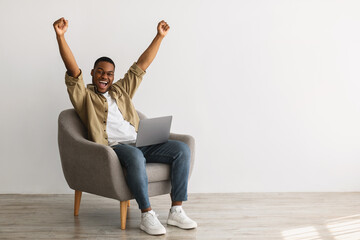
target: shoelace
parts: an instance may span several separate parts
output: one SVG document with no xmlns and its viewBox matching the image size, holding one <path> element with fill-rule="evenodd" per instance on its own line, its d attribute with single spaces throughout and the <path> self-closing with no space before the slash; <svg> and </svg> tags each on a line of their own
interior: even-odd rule
<svg viewBox="0 0 360 240">
<path fill-rule="evenodd" d="M 150 222 L 151 225 L 154 225 L 159 221 L 158 219 L 156 218 L 160 215 L 158 214 L 152 214 L 148 212 L 148 214 L 147 212 L 144 216 L 144 220 L 145 219 Z M 158 220 L 157 222 L 156 220 L 157 220 Z"/>
<path fill-rule="evenodd" d="M 175 215 L 173 216 L 177 219 L 182 222 L 184 222 L 188 220 L 189 219 L 184 210 L 182 209 L 176 209 L 174 212 Z"/>
</svg>

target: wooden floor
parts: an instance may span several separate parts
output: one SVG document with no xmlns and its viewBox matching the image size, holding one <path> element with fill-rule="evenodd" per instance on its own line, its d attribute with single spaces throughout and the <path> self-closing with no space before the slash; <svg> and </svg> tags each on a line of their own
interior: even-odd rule
<svg viewBox="0 0 360 240">
<path fill-rule="evenodd" d="M 168 231 L 166 235 L 156 237 L 147 235 L 139 229 L 140 215 L 136 202 L 132 201 L 129 210 L 126 230 L 120 230 L 119 202 L 114 200 L 83 193 L 79 217 L 73 217 L 73 195 L 0 195 L 0 239 L 127 239 L 169 239 L 173 240 L 196 239 L 213 239 L 274 240 L 355 240 L 360 239 L 360 193 L 238 193 L 236 194 L 189 194 L 189 201 L 184 204 L 184 208 L 189 216 L 198 222 L 198 228 L 194 230 L 182 230 L 175 227 L 165 226 L 170 202 L 168 196 L 153 197 L 151 200 L 154 210 L 159 214 L 159 218 Z"/>
</svg>

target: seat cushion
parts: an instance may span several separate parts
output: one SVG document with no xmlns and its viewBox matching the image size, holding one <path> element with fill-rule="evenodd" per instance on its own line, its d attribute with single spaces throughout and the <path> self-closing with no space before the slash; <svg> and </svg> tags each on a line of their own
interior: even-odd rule
<svg viewBox="0 0 360 240">
<path fill-rule="evenodd" d="M 169 164 L 153 163 L 147 163 L 146 166 L 146 170 L 148 177 L 148 182 L 156 182 L 161 181 L 170 180 L 170 166 Z"/>
</svg>

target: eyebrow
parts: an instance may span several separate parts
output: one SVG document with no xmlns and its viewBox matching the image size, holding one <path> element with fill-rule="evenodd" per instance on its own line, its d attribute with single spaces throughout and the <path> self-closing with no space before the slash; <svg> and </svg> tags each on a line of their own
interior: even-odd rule
<svg viewBox="0 0 360 240">
<path fill-rule="evenodd" d="M 96 69 L 100 69 L 104 71 L 105 72 L 109 73 L 110 72 L 115 72 L 113 71 L 105 71 L 103 68 L 99 67 Z"/>
</svg>

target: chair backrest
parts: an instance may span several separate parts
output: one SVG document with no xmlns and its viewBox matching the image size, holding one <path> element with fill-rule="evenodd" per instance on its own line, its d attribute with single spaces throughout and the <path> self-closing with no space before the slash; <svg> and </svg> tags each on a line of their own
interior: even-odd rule
<svg viewBox="0 0 360 240">
<path fill-rule="evenodd" d="M 81 121 L 78 115 L 75 110 L 76 109 L 68 109 L 61 112 L 58 119 L 59 123 L 58 128 L 59 126 L 59 133 L 64 131 L 72 136 L 72 137 L 77 138 L 87 138 L 88 137 L 87 130 L 84 125 Z"/>
<path fill-rule="evenodd" d="M 76 109 L 68 109 L 63 111 L 62 111 L 59 116 L 59 132 L 65 132 L 75 139 L 82 138 L 88 139 L 88 135 L 86 127 L 84 125 L 75 110 Z M 144 114 L 139 111 L 137 111 L 138 114 L 140 119 L 144 119 L 147 118 Z"/>
</svg>

